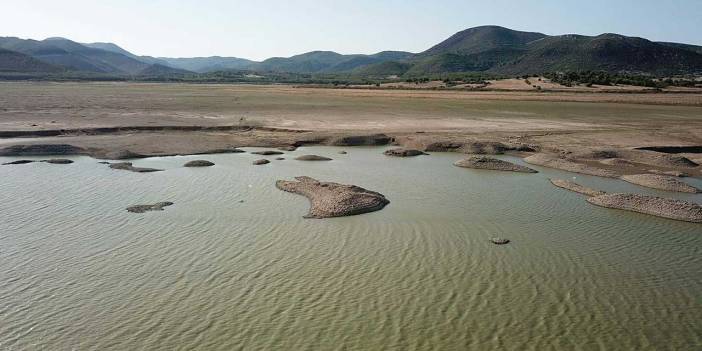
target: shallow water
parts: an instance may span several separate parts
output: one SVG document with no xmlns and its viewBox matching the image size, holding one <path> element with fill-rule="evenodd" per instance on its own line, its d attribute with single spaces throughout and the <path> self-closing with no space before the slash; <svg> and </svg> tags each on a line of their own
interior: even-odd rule
<svg viewBox="0 0 702 351">
<path fill-rule="evenodd" d="M 336 154 L 341 148 L 309 147 L 285 155 L 289 159 L 262 166 L 250 165 L 257 155 L 239 154 L 153 158 L 133 161 L 136 166 L 164 168 L 165 172 L 142 174 L 113 170 L 88 157 L 75 157 L 72 165 L 29 164 L 0 167 L 0 268 L 0 350 L 162 350 L 185 349 L 220 350 L 317 350 L 614 349 L 695 349 L 702 345 L 702 226 L 592 206 L 581 196 L 550 185 L 548 177 L 576 178 L 579 183 L 610 191 L 630 191 L 702 202 L 702 195 L 662 193 L 623 182 L 535 167 L 542 173 L 528 174 L 463 169 L 450 165 L 464 155 L 439 153 L 408 159 L 383 157 L 383 148 L 347 148 L 348 155 Z M 358 185 L 386 194 L 391 203 L 384 210 L 359 216 L 319 220 L 302 218 L 308 207 L 306 198 L 276 190 L 274 181 L 299 175 Z M 172 200 L 176 203 L 162 212 L 127 213 L 126 206 Z M 292 161 L 293 156 L 310 153 L 333 157 L 331 162 Z M 217 166 L 198 169 L 181 167 L 192 159 L 211 159 Z M 498 236 L 513 240 L 506 246 L 495 246 L 487 239 Z M 700 179 L 685 180 L 702 187 Z"/>
</svg>

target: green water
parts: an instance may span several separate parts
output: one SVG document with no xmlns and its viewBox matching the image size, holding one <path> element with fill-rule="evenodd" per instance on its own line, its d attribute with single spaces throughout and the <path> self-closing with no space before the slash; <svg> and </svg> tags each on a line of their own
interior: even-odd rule
<svg viewBox="0 0 702 351">
<path fill-rule="evenodd" d="M 702 341 L 702 226 L 592 206 L 581 196 L 552 186 L 547 177 L 565 177 L 595 188 L 670 196 L 702 203 L 702 195 L 678 195 L 646 189 L 628 183 L 539 168 L 539 175 L 462 169 L 451 165 L 464 155 L 439 153 L 405 160 L 382 155 L 383 148 L 348 148 L 349 155 L 338 155 L 339 148 L 308 147 L 286 155 L 288 159 L 263 166 L 250 165 L 260 155 L 240 154 L 155 158 L 134 161 L 137 166 L 164 168 L 165 172 L 142 174 L 113 170 L 91 158 L 75 157 L 72 165 L 29 164 L 0 167 L 0 350 L 435 350 L 660 349 L 683 350 L 699 349 Z M 385 194 L 392 203 L 381 211 L 359 216 L 321 220 L 303 219 L 308 207 L 306 198 L 275 189 L 274 181 L 300 175 L 358 185 Z M 137 214 L 125 212 L 127 205 L 174 201 L 165 211 Z M 291 157 L 310 153 L 331 156 L 332 162 L 300 162 Z M 214 167 L 198 169 L 182 168 L 185 161 L 204 158 L 217 163 Z M 513 243 L 498 247 L 487 240 L 495 236 L 510 238 Z M 685 180 L 702 187 L 700 179 Z"/>
</svg>

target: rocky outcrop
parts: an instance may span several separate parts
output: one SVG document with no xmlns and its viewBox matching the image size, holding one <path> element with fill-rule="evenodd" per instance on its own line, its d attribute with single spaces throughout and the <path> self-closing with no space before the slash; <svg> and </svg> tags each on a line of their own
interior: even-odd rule
<svg viewBox="0 0 702 351">
<path fill-rule="evenodd" d="M 167 207 L 173 205 L 173 203 L 171 202 L 160 202 L 155 204 L 149 205 L 137 205 L 131 206 L 126 209 L 128 212 L 137 213 L 143 213 L 149 211 L 163 211 L 165 207 Z"/>
<path fill-rule="evenodd" d="M 471 156 L 471 157 L 455 162 L 454 165 L 459 167 L 466 168 L 492 170 L 507 171 L 527 173 L 538 173 L 536 170 L 509 162 L 484 156 Z"/>
<path fill-rule="evenodd" d="M 387 150 L 383 153 L 388 156 L 399 157 L 410 157 L 422 155 L 427 155 L 426 153 L 419 150 L 413 149 L 399 148 L 395 148 L 397 149 L 393 149 Z"/>
<path fill-rule="evenodd" d="M 271 150 L 265 150 L 263 151 L 259 151 L 251 152 L 251 154 L 268 156 L 273 155 L 280 155 L 285 153 L 281 151 Z"/>
<path fill-rule="evenodd" d="M 327 142 L 329 145 L 338 146 L 378 146 L 385 145 L 389 144 L 393 139 L 384 134 L 372 134 L 370 135 L 366 135 L 344 136 L 332 138 Z"/>
<path fill-rule="evenodd" d="M 291 181 L 277 180 L 276 187 L 282 190 L 304 196 L 308 198 L 311 204 L 309 212 L 305 217 L 308 218 L 325 218 L 356 215 L 380 210 L 386 206 L 389 202 L 384 195 L 353 185 L 347 185 L 330 182 L 321 182 L 315 179 L 308 177 L 296 177 L 296 181 Z"/>
<path fill-rule="evenodd" d="M 560 179 L 550 179 L 551 183 L 556 186 L 561 188 L 589 196 L 598 196 L 606 194 L 605 192 L 587 187 L 581 185 L 571 181 Z"/>
<path fill-rule="evenodd" d="M 664 175 L 682 178 L 683 177 L 689 177 L 689 174 L 688 174 L 684 172 L 672 170 L 668 171 L 653 169 L 652 170 L 648 170 L 649 173 L 654 174 Z"/>
<path fill-rule="evenodd" d="M 633 167 L 637 166 L 637 164 L 631 161 L 625 159 L 619 158 L 607 158 L 609 159 L 604 159 L 599 161 L 600 163 L 611 166 L 620 167 Z"/>
<path fill-rule="evenodd" d="M 696 193 L 700 192 L 700 189 L 699 189 L 679 180 L 675 177 L 665 175 L 651 174 L 638 174 L 636 175 L 625 175 L 621 177 L 621 179 L 630 183 L 655 189 L 675 192 Z"/>
<path fill-rule="evenodd" d="M 573 172 L 578 173 L 603 177 L 616 178 L 619 176 L 616 172 L 587 165 L 570 161 L 547 154 L 537 154 L 524 158 L 524 161 L 531 164 Z"/>
<path fill-rule="evenodd" d="M 264 165 L 270 163 L 270 161 L 266 159 L 261 159 L 253 161 L 253 165 Z"/>
<path fill-rule="evenodd" d="M 284 151 L 295 151 L 298 147 L 294 145 L 291 145 L 287 146 L 280 147 L 277 149 Z"/>
<path fill-rule="evenodd" d="M 35 162 L 37 161 L 31 160 L 17 160 L 15 161 L 8 162 L 1 164 L 4 165 L 19 165 L 31 163 Z"/>
<path fill-rule="evenodd" d="M 330 158 L 317 155 L 305 155 L 295 158 L 295 160 L 306 161 L 331 161 L 332 159 Z"/>
<path fill-rule="evenodd" d="M 495 237 L 490 239 L 491 242 L 497 245 L 504 245 L 510 243 L 510 239 L 500 238 Z"/>
<path fill-rule="evenodd" d="M 81 155 L 88 154 L 87 150 L 76 146 L 65 144 L 31 144 L 29 145 L 13 145 L 0 149 L 0 156 L 36 156 L 59 155 Z"/>
<path fill-rule="evenodd" d="M 49 159 L 48 160 L 44 160 L 40 161 L 43 162 L 51 164 L 71 164 L 75 161 L 73 161 L 69 159 Z"/>
<path fill-rule="evenodd" d="M 139 173 L 146 173 L 163 171 L 162 169 L 148 168 L 138 167 L 134 167 L 132 163 L 130 162 L 122 162 L 118 163 L 112 163 L 108 165 L 112 169 L 120 170 L 124 170 Z"/>
<path fill-rule="evenodd" d="M 216 165 L 212 162 L 205 160 L 192 160 L 194 161 L 190 161 L 184 164 L 184 167 L 208 167 Z"/>
<path fill-rule="evenodd" d="M 690 222 L 702 223 L 702 206 L 695 203 L 679 200 L 656 197 L 636 194 L 628 194 L 616 193 L 614 194 L 607 194 L 588 198 L 587 201 L 595 205 L 608 208 L 618 209 L 636 212 L 671 219 Z"/>
</svg>

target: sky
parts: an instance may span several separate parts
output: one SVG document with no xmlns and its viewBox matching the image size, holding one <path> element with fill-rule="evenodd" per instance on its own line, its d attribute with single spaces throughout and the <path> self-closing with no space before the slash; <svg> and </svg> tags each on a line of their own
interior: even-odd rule
<svg viewBox="0 0 702 351">
<path fill-rule="evenodd" d="M 245 1 L 233 0 L 59 0 L 0 0 L 3 16 L 0 26 L 0 36 L 40 39 L 51 37 L 63 37 L 80 42 L 113 42 L 136 54 L 167 57 L 232 56 L 258 60 L 279 56 L 285 57 L 315 50 L 330 50 L 345 54 L 356 53 L 373 53 L 385 50 L 421 52 L 463 29 L 481 25 L 499 25 L 513 29 L 540 32 L 551 35 L 574 33 L 588 35 L 612 33 L 643 37 L 657 41 L 671 41 L 702 45 L 702 0 L 494 0 L 490 1 L 458 0 L 433 1 L 397 0 L 294 0 L 290 1 L 268 0 Z"/>
</svg>

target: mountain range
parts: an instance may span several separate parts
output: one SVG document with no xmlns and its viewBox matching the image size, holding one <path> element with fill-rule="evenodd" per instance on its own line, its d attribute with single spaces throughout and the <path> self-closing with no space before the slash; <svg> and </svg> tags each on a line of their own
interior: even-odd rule
<svg viewBox="0 0 702 351">
<path fill-rule="evenodd" d="M 417 76 L 464 72 L 477 72 L 504 76 L 569 71 L 604 71 L 612 73 L 638 73 L 658 75 L 702 74 L 702 46 L 679 43 L 655 42 L 642 38 L 613 34 L 589 36 L 571 34 L 551 36 L 540 33 L 519 31 L 497 26 L 482 26 L 464 30 L 420 53 L 385 51 L 369 55 L 359 54 L 345 55 L 330 51 L 314 51 L 289 57 L 273 57 L 260 62 L 234 57 L 207 57 L 177 58 L 142 56 L 134 54 L 112 43 L 79 43 L 63 38 L 49 38 L 41 41 L 11 37 L 0 37 L 0 72 L 11 72 L 45 74 L 80 72 L 113 76 L 167 76 L 225 71 L 275 72 L 311 74 L 338 74 L 379 77 L 388 76 Z"/>
</svg>

